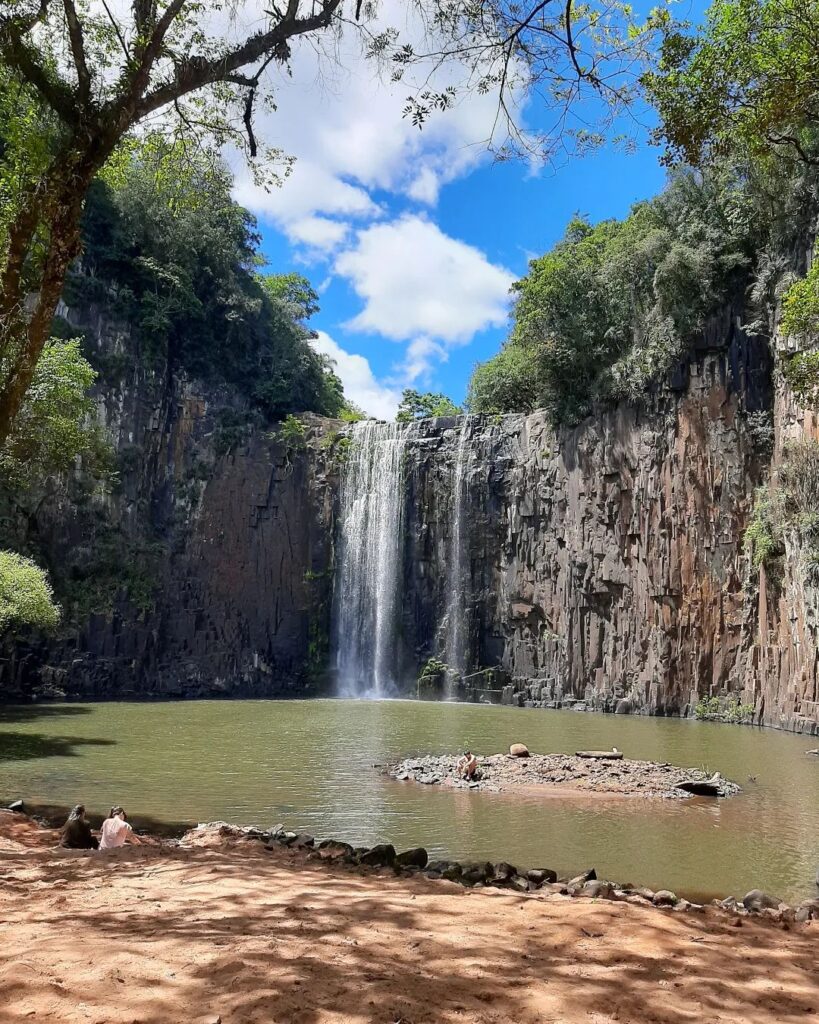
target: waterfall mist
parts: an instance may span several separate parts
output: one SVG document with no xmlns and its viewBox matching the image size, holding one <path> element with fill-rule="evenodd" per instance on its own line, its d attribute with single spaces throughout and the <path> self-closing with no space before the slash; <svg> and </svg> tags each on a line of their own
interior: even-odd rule
<svg viewBox="0 0 819 1024">
<path fill-rule="evenodd" d="M 334 644 L 338 677 L 338 691 L 341 696 L 378 698 L 395 693 L 398 685 L 397 642 L 400 585 L 402 578 L 404 482 L 404 450 L 413 425 L 366 421 L 353 425 L 351 451 L 344 472 L 341 491 L 338 568 L 336 578 Z"/>
</svg>

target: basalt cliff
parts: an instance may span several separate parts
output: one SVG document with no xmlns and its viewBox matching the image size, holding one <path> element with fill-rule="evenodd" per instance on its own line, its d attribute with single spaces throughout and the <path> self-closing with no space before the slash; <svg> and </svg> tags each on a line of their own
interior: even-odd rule
<svg viewBox="0 0 819 1024">
<path fill-rule="evenodd" d="M 456 628 L 463 677 L 494 669 L 493 681 L 475 689 L 507 702 L 653 714 L 690 714 L 701 696 L 731 696 L 753 705 L 755 722 L 802 732 L 819 732 L 818 593 L 803 573 L 797 536 L 787 538 L 784 572 L 773 578 L 753 567 L 743 539 L 757 490 L 771 478 L 789 438 L 819 436 L 816 414 L 799 408 L 776 371 L 777 356 L 767 341 L 747 334 L 735 309 L 713 320 L 672 376 L 637 403 L 602 408 L 581 424 L 554 432 L 543 414 L 427 420 L 403 428 L 396 593 L 393 647 L 396 684 L 413 694 L 419 670 L 432 656 L 445 660 Z M 117 574 L 142 576 L 141 588 L 116 587 L 53 638 L 30 636 L 4 643 L 0 665 L 0 694 L 13 700 L 43 697 L 144 699 L 185 697 L 316 695 L 333 687 L 334 627 L 340 597 L 333 585 L 343 545 L 341 492 L 356 428 L 308 417 L 303 438 L 286 438 L 274 426 L 254 421 L 239 395 L 209 389 L 190 379 L 141 371 L 129 358 L 129 333 L 92 310 L 83 317 L 98 349 L 117 365 L 117 385 L 100 387 L 99 416 L 118 455 L 117 482 L 96 487 L 82 502 L 51 497 L 27 519 L 49 561 L 80 581 L 104 539 Z M 453 557 L 459 566 L 458 601 L 453 603 Z"/>
</svg>

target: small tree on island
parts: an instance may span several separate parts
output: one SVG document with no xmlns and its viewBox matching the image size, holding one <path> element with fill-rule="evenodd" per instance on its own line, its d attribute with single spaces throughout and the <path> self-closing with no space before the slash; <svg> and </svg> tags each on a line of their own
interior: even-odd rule
<svg viewBox="0 0 819 1024">
<path fill-rule="evenodd" d="M 422 393 L 412 389 L 405 389 L 396 416 L 396 422 L 405 423 L 422 418 L 453 416 L 461 414 L 462 409 L 444 394 L 428 392 Z"/>
</svg>

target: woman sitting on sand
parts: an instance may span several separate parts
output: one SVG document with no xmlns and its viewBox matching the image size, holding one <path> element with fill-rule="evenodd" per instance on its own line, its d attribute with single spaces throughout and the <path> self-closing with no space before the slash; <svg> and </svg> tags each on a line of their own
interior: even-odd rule
<svg viewBox="0 0 819 1024">
<path fill-rule="evenodd" d="M 113 806 L 109 815 L 102 825 L 99 849 L 104 850 L 117 848 L 122 846 L 128 841 L 141 845 L 131 826 L 127 821 L 127 816 L 123 808 L 119 806 Z"/>
<path fill-rule="evenodd" d="M 472 780 L 478 766 L 477 758 L 470 751 L 466 751 L 462 757 L 458 760 L 458 772 L 461 777 L 467 781 Z"/>
<path fill-rule="evenodd" d="M 85 817 L 85 809 L 83 805 L 76 805 L 72 810 L 61 832 L 60 845 L 65 848 L 74 849 L 98 849 L 99 841 L 93 836 L 90 824 Z"/>
</svg>

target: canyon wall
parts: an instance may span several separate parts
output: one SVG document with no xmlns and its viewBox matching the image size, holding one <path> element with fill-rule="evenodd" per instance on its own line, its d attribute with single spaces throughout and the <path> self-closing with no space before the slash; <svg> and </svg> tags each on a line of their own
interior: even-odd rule
<svg viewBox="0 0 819 1024">
<path fill-rule="evenodd" d="M 767 480 L 787 434 L 816 433 L 815 417 L 804 418 L 773 385 L 773 361 L 766 341 L 745 335 L 737 315 L 728 311 L 710 324 L 691 357 L 663 387 L 640 403 L 603 410 L 576 428 L 553 432 L 543 415 L 469 418 L 463 428 L 470 432 L 468 566 L 463 632 L 469 639 L 468 671 L 499 664 L 505 675 L 504 699 L 517 703 L 657 714 L 691 714 L 700 696 L 730 696 L 753 706 L 757 722 L 801 732 L 819 732 L 819 685 L 817 673 L 816 594 L 804 585 L 797 551 L 790 551 L 784 580 L 773 582 L 752 567 L 743 539 L 756 488 Z M 452 515 L 446 513 L 460 424 L 442 421 L 422 427 L 418 439 L 409 442 L 403 638 L 417 660 L 444 655 L 448 600 L 443 590 L 452 556 Z"/>
<path fill-rule="evenodd" d="M 734 696 L 753 707 L 756 722 L 802 732 L 819 732 L 819 667 L 817 663 L 817 592 L 803 574 L 798 537 L 789 537 L 784 577 L 774 580 L 752 566 L 743 541 L 756 490 L 771 478 L 789 437 L 819 437 L 817 416 L 800 410 L 777 376 L 768 342 L 745 334 L 736 311 L 711 321 L 694 350 L 668 381 L 638 402 L 601 410 L 576 427 L 553 431 L 544 415 L 475 416 L 422 421 L 405 428 L 400 550 L 395 644 L 398 688 L 413 693 L 419 669 L 431 657 L 451 659 L 452 635 L 460 637 L 464 675 L 495 668 L 492 698 L 517 703 L 657 714 L 690 714 L 700 696 Z M 146 565 L 149 586 L 138 604 L 127 587 L 49 641 L 33 636 L 3 647 L 0 657 L 0 694 L 11 700 L 50 697 L 140 699 L 215 696 L 308 696 L 332 690 L 331 616 L 344 447 L 337 439 L 355 429 L 307 417 L 303 440 L 285 442 L 280 431 L 254 420 L 239 397 L 181 378 L 147 372 L 134 363 L 99 388 L 99 413 L 117 452 L 119 473 L 80 506 L 57 496 L 38 513 L 37 532 L 51 564 L 80 578 L 100 545 L 99 520 L 114 525 L 112 561 L 125 580 Z M 92 324 L 96 343 L 109 360 L 127 358 L 131 342 L 101 316 Z"/>
<path fill-rule="evenodd" d="M 130 332 L 97 310 L 75 318 L 96 348 L 94 363 L 115 370 L 115 379 L 102 380 L 97 388 L 98 416 L 113 447 L 115 472 L 80 501 L 77 488 L 58 488 L 37 513 L 37 546 L 66 603 L 90 587 L 89 615 L 68 617 L 54 638 L 28 637 L 0 647 L 0 693 L 5 700 L 38 698 L 145 699 L 214 696 L 308 695 L 316 692 L 327 658 L 331 587 L 333 488 L 327 480 L 327 451 L 318 443 L 333 424 L 306 417 L 304 441 L 284 443 L 271 426 L 259 423 L 236 393 L 142 367 Z M 111 570 L 113 575 L 102 594 L 100 580 Z"/>
</svg>

